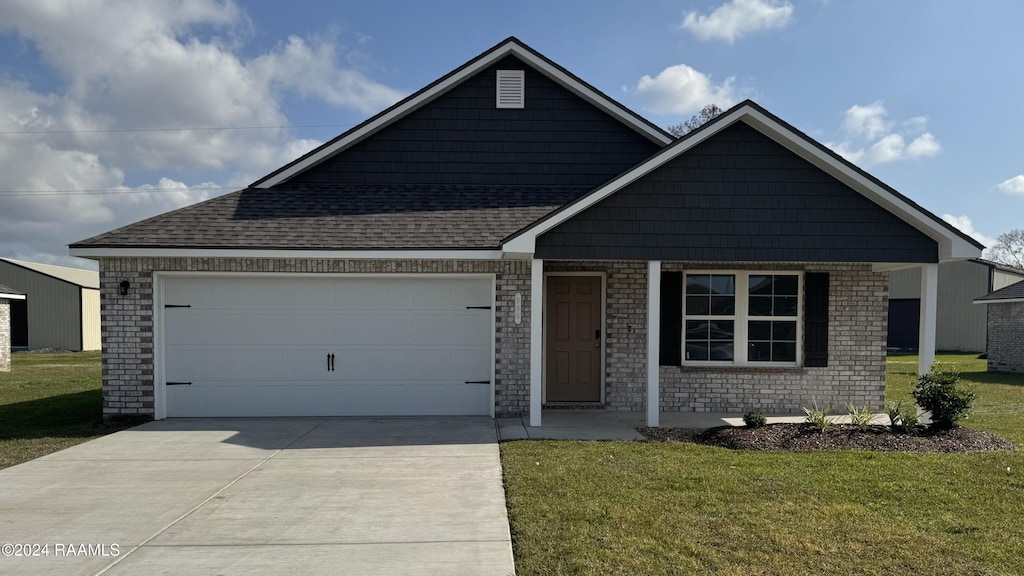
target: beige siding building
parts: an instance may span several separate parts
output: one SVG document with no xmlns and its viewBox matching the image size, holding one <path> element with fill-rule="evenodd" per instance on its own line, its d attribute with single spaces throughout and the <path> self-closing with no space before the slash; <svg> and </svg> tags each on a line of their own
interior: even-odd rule
<svg viewBox="0 0 1024 576">
<path fill-rule="evenodd" d="M 979 259 L 944 263 L 939 266 L 938 303 L 936 346 L 938 350 L 973 352 L 982 352 L 986 350 L 987 332 L 985 307 L 972 304 L 975 299 L 994 291 L 1024 280 L 1024 272 L 1014 270 L 993 262 Z M 890 272 L 889 283 L 889 331 L 888 344 L 890 348 L 917 349 L 921 276 L 919 267 Z"/>
<path fill-rule="evenodd" d="M 0 283 L 26 295 L 24 300 L 10 301 L 10 348 L 34 350 L 45 349 L 59 349 L 75 351 L 100 350 L 100 304 L 98 272 L 87 270 L 0 258 Z"/>
</svg>

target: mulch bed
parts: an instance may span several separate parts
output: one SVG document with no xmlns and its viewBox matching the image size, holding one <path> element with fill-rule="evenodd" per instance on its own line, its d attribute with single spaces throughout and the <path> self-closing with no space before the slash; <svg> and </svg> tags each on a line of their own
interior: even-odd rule
<svg viewBox="0 0 1024 576">
<path fill-rule="evenodd" d="M 1013 443 L 985 431 L 962 427 L 936 432 L 923 430 L 914 434 L 892 433 L 887 426 L 874 426 L 864 432 L 854 425 L 834 425 L 823 432 L 808 424 L 773 424 L 758 428 L 734 427 L 728 426 L 706 429 L 640 427 L 636 429 L 649 440 L 662 441 L 672 440 L 689 442 L 738 450 L 773 451 L 856 450 L 914 452 L 963 453 L 1016 450 Z"/>
</svg>

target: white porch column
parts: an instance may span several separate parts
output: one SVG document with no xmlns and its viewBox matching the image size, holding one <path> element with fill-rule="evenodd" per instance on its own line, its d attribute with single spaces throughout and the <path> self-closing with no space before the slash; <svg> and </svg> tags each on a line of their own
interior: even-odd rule
<svg viewBox="0 0 1024 576">
<path fill-rule="evenodd" d="M 530 426 L 540 427 L 542 420 L 542 384 L 543 380 L 542 367 L 543 339 L 543 260 L 533 259 L 531 265 L 531 292 L 530 337 Z"/>
<path fill-rule="evenodd" d="M 935 359 L 937 306 L 938 264 L 924 264 L 921 268 L 921 287 L 920 310 L 919 339 L 919 361 L 918 370 L 920 376 L 929 372 Z"/>
<path fill-rule="evenodd" d="M 648 273 L 647 339 L 648 343 L 647 356 L 647 426 L 654 427 L 659 426 L 660 404 L 660 377 L 659 373 L 660 335 L 660 305 L 661 261 L 650 261 Z"/>
</svg>

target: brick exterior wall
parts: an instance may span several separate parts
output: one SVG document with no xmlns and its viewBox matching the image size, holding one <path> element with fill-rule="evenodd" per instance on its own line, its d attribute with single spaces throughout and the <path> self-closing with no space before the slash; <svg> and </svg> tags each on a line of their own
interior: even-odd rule
<svg viewBox="0 0 1024 576">
<path fill-rule="evenodd" d="M 240 258 L 101 258 L 100 265 L 102 324 L 104 416 L 154 414 L 153 271 L 332 273 L 494 273 L 496 278 L 496 350 L 495 411 L 498 416 L 525 414 L 529 411 L 530 262 L 522 261 L 270 259 Z M 840 406 L 848 402 L 880 409 L 884 399 L 887 298 L 887 275 L 874 273 L 865 265 L 812 265 L 759 267 L 830 272 L 830 355 L 828 368 L 699 368 L 661 367 L 663 411 L 742 411 L 754 409 L 767 413 L 792 412 L 816 399 L 818 403 Z M 550 262 L 545 262 L 545 273 L 592 271 L 606 273 L 605 380 L 605 406 L 612 410 L 644 410 L 646 405 L 647 295 L 647 262 Z M 724 265 L 665 263 L 664 270 L 736 268 L 736 264 Z M 514 323 L 514 296 L 522 294 L 522 320 Z M 118 285 L 125 279 L 132 285 L 128 296 L 119 296 Z"/>
<path fill-rule="evenodd" d="M 1024 373 L 1024 302 L 1012 302 L 1004 303 L 992 302 L 985 305 L 987 309 L 988 343 L 988 358 L 987 365 L 989 371 Z"/>
<path fill-rule="evenodd" d="M 237 258 L 100 258 L 100 271 L 102 324 L 104 417 L 154 414 L 153 273 L 159 271 L 321 273 L 492 273 L 496 275 L 496 414 L 500 416 L 527 412 L 529 402 L 530 263 L 526 261 L 402 260 L 275 259 Z M 514 294 L 522 293 L 522 322 L 516 325 L 514 318 Z M 119 296 L 119 284 L 126 279 L 132 284 L 128 296 Z"/>
<path fill-rule="evenodd" d="M 821 271 L 830 273 L 829 316 L 829 351 L 828 368 L 736 368 L 660 367 L 662 411 L 703 412 L 741 412 L 756 410 L 765 413 L 799 413 L 802 406 L 810 406 L 814 401 L 821 407 L 829 405 L 841 411 L 849 403 L 879 411 L 884 405 L 888 275 L 872 272 L 869 265 L 801 265 L 743 265 L 743 269 L 754 269 Z M 692 268 L 707 269 L 736 269 L 737 265 L 702 265 Z M 683 270 L 686 266 L 676 263 L 665 263 L 662 270 Z M 638 409 L 645 404 L 637 399 Z"/>
<path fill-rule="evenodd" d="M 10 302 L 8 299 L 0 298 L 0 371 L 10 371 L 11 367 L 11 333 L 10 310 Z"/>
</svg>

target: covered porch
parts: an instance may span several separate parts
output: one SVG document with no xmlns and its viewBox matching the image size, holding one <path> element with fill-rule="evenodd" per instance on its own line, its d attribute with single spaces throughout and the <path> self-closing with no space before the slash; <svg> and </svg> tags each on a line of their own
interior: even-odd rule
<svg viewBox="0 0 1024 576">
<path fill-rule="evenodd" d="M 573 411 L 544 409 L 553 401 L 545 387 L 551 375 L 546 347 L 550 326 L 546 313 L 548 306 L 548 276 L 585 272 L 569 272 L 587 267 L 567 268 L 565 262 L 534 259 L 531 266 L 529 411 L 527 417 L 499 420 L 499 426 L 504 425 L 510 437 L 547 437 L 551 434 L 573 437 L 582 428 L 590 429 L 587 437 L 604 438 L 595 423 L 609 427 L 606 438 L 638 438 L 637 426 L 691 427 L 702 428 L 742 423 L 741 412 L 719 412 L 676 405 L 664 405 L 664 393 L 679 389 L 679 378 L 666 384 L 660 359 L 662 348 L 662 270 L 680 270 L 680 263 L 655 260 L 633 263 L 631 271 L 645 290 L 632 298 L 633 322 L 620 320 L 619 326 L 636 332 L 632 356 L 639 359 L 630 362 L 632 388 L 641 400 L 628 408 L 610 406 L 605 400 L 605 376 L 616 371 L 622 373 L 621 354 L 608 354 L 601 336 L 615 337 L 605 318 L 610 305 L 605 299 L 622 300 L 615 295 L 609 296 L 610 289 L 605 281 L 600 284 L 601 328 L 595 346 L 600 348 L 601 396 L 592 409 Z M 922 278 L 919 373 L 927 373 L 934 361 L 937 278 L 937 264 L 922 264 Z M 829 373 L 808 374 L 807 365 L 798 364 L 787 371 L 753 367 L 730 367 L 712 366 L 700 369 L 708 374 L 723 372 L 730 378 L 759 378 L 758 374 L 769 373 L 765 380 L 792 378 L 792 385 L 798 386 L 803 378 L 829 377 Z M 835 289 L 846 301 L 832 306 L 837 309 L 854 307 L 858 301 L 857 285 L 848 277 L 846 285 Z M 788 415 L 774 410 L 773 418 L 804 418 L 797 412 L 800 404 L 789 402 Z M 874 367 L 851 365 L 849 359 L 843 359 L 846 364 L 834 363 L 833 370 L 855 371 Z M 848 318 L 839 318 L 835 325 L 844 331 L 853 321 Z M 543 434 L 530 430 L 543 424 L 563 431 L 552 430 Z M 701 377 L 693 370 L 683 371 L 688 378 Z M 884 344 L 880 357 L 884 377 Z M 873 320 L 884 324 L 884 311 L 883 316 Z M 743 409 L 759 409 L 745 404 Z M 869 316 L 878 316 L 873 309 Z"/>
</svg>

